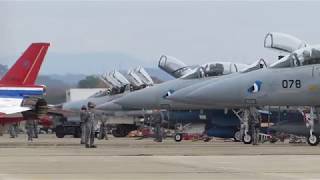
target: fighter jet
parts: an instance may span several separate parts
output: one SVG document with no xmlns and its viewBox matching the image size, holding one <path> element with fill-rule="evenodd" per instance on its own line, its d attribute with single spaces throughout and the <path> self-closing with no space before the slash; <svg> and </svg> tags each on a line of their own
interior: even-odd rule
<svg viewBox="0 0 320 180">
<path fill-rule="evenodd" d="M 222 126 L 224 130 L 229 129 L 229 133 L 223 133 L 222 137 L 230 137 L 231 133 L 233 138 L 239 124 L 239 121 L 232 121 L 237 118 L 232 112 L 229 114 L 225 114 L 223 109 L 214 112 L 202 111 L 207 106 L 192 105 L 184 103 L 176 103 L 165 98 L 175 91 L 180 89 L 200 82 L 204 83 L 213 78 L 234 73 L 244 68 L 252 68 L 251 66 L 243 64 L 236 64 L 228 62 L 215 62 L 209 63 L 199 66 L 187 66 L 175 58 L 165 56 L 161 56 L 159 63 L 159 67 L 175 77 L 181 77 L 176 79 L 172 80 L 130 93 L 129 93 L 122 97 L 98 106 L 97 109 L 104 110 L 111 110 L 109 109 L 118 110 L 167 110 L 169 111 L 168 115 L 171 122 L 175 122 L 178 120 L 174 114 L 183 114 L 186 116 L 190 116 L 186 110 L 193 110 L 192 114 L 197 114 L 200 123 L 201 122 L 211 120 L 212 114 L 216 115 L 215 123 L 213 127 Z M 225 117 L 229 119 L 231 123 L 221 123 L 217 124 L 220 117 Z M 177 141 L 181 141 L 181 135 L 177 134 Z M 206 118 L 201 120 L 201 117 L 205 117 Z M 161 114 L 164 111 L 160 111 Z M 188 117 L 184 118 L 188 120 Z"/>
<path fill-rule="evenodd" d="M 314 120 L 317 115 L 315 107 L 319 107 L 320 97 L 320 45 L 309 45 L 302 43 L 295 48 L 287 49 L 290 53 L 266 68 L 256 71 L 241 73 L 238 75 L 223 79 L 223 81 L 209 81 L 207 85 L 195 88 L 191 86 L 187 88 L 177 91 L 167 98 L 179 102 L 194 104 L 212 106 L 219 108 L 243 108 L 253 113 L 254 109 L 258 107 L 269 106 L 307 106 L 311 107 L 311 112 L 310 131 L 308 141 L 309 145 L 317 145 L 319 142 L 319 135 L 314 132 Z M 269 47 L 273 40 L 271 37 L 271 41 L 265 40 L 265 47 Z M 265 37 L 270 39 L 270 34 Z"/>
<path fill-rule="evenodd" d="M 219 79 L 218 77 L 238 72 L 239 71 L 244 68 L 248 68 L 251 67 L 245 64 L 240 64 L 228 62 L 211 62 L 197 67 L 193 69 L 188 69 L 188 73 L 179 78 L 155 85 L 152 87 L 147 88 L 130 93 L 126 94 L 126 95 L 111 102 L 99 106 L 100 109 L 108 109 L 113 108 L 121 110 L 132 109 L 165 109 L 172 110 L 199 109 L 203 109 L 207 106 L 197 105 L 193 105 L 172 101 L 166 98 L 179 89 L 187 87 L 191 85 L 201 83 L 205 84 L 212 79 Z M 162 69 L 175 67 L 171 64 L 178 64 L 175 59 L 163 58 L 163 55 L 159 61 L 159 65 L 165 65 L 165 67 L 160 66 Z M 183 73 L 177 73 L 180 67 L 178 67 L 177 70 L 168 70 L 169 72 L 173 72 L 173 76 L 178 76 Z M 166 61 L 165 63 L 162 61 Z"/>
<path fill-rule="evenodd" d="M 89 98 L 76 101 L 67 102 L 62 104 L 61 107 L 63 114 L 67 114 L 67 116 L 75 116 L 79 117 L 80 109 L 83 105 L 87 105 L 89 102 L 93 102 L 98 107 L 100 105 L 121 97 L 133 91 L 153 85 L 152 79 L 142 67 L 139 67 L 128 71 L 127 78 L 119 72 L 115 70 L 111 72 L 101 75 L 100 78 L 106 85 L 110 87 L 103 91 L 98 92 L 89 97 Z M 138 110 L 118 111 L 112 108 L 100 110 L 96 107 L 96 114 L 97 119 L 104 121 L 108 118 L 108 122 L 116 122 L 115 124 L 116 129 L 112 132 L 114 136 L 118 137 L 122 137 L 127 135 L 128 133 L 136 128 L 135 122 L 139 117 L 149 113 L 150 112 L 143 112 Z M 62 115 L 61 112 L 57 114 Z M 142 80 L 141 78 L 145 78 Z"/>
<path fill-rule="evenodd" d="M 118 71 L 115 70 L 111 72 L 101 75 L 100 78 L 110 88 L 106 88 L 106 90 L 94 94 L 88 98 L 83 100 L 68 102 L 63 104 L 63 109 L 70 110 L 79 111 L 82 105 L 86 105 L 89 102 L 93 102 L 98 106 L 104 103 L 111 101 L 131 92 L 131 90 L 135 90 L 143 88 L 149 86 L 153 85 L 153 82 L 151 78 L 147 73 L 142 67 L 138 67 L 133 70 L 129 70 L 127 75 L 128 79 Z M 113 109 L 108 109 L 104 112 L 108 112 L 112 113 Z M 145 81 L 141 80 L 141 76 L 145 78 Z"/>
</svg>

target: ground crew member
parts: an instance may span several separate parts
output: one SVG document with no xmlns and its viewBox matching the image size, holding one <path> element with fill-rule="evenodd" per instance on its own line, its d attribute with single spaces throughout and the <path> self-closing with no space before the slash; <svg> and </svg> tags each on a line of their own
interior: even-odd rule
<svg viewBox="0 0 320 180">
<path fill-rule="evenodd" d="M 84 104 L 81 108 L 80 115 L 80 119 L 81 135 L 81 139 L 80 144 L 85 144 L 85 131 L 86 129 L 85 122 L 87 110 L 87 108 Z"/>
<path fill-rule="evenodd" d="M 38 120 L 34 120 L 33 123 L 33 132 L 34 130 L 33 134 L 33 138 L 38 138 Z"/>
<path fill-rule="evenodd" d="M 98 139 L 101 140 L 103 139 L 108 140 L 107 131 L 107 119 L 106 115 L 103 115 L 100 122 L 99 132 L 99 136 Z"/>
<path fill-rule="evenodd" d="M 162 142 L 163 138 L 162 127 L 161 129 L 163 115 L 160 111 L 160 115 L 155 117 L 155 128 L 154 133 L 155 137 L 154 141 L 158 142 Z"/>
<path fill-rule="evenodd" d="M 86 148 L 96 148 L 96 146 L 94 144 L 94 138 L 95 134 L 94 130 L 95 120 L 95 114 L 94 112 L 95 104 L 91 102 L 88 102 L 88 109 L 86 115 L 86 123 L 85 121 L 86 126 L 85 135 L 86 133 L 85 140 Z"/>
<path fill-rule="evenodd" d="M 29 119 L 26 121 L 25 128 L 27 132 L 27 138 L 28 136 L 27 140 L 31 142 L 33 141 L 34 133 L 34 120 L 30 119 Z"/>
<path fill-rule="evenodd" d="M 250 118 L 251 123 L 250 121 L 250 123 L 252 132 L 252 136 L 253 140 L 252 143 L 254 145 L 258 145 L 259 141 L 260 125 L 260 116 L 258 112 L 256 111 L 258 110 L 252 110 L 251 113 L 252 111 L 252 116 Z"/>
<path fill-rule="evenodd" d="M 248 134 L 249 128 L 248 122 L 249 122 L 250 111 L 247 109 L 245 109 L 243 113 L 243 118 L 240 118 L 240 137 L 241 139 L 239 140 L 243 141 L 243 137 Z"/>
<path fill-rule="evenodd" d="M 18 123 L 12 123 L 9 128 L 9 130 L 10 138 L 14 138 L 18 137 L 18 131 L 17 133 L 18 129 L 17 131 L 18 127 Z"/>
</svg>

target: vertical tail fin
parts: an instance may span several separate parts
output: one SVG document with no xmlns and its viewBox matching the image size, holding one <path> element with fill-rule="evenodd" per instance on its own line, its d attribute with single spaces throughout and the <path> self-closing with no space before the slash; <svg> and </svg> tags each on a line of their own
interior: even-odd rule
<svg viewBox="0 0 320 180">
<path fill-rule="evenodd" d="M 32 43 L 28 48 L 5 75 L 1 80 L 0 82 L 1 84 L 18 85 L 34 85 L 45 56 L 47 51 L 50 44 L 48 43 Z"/>
</svg>

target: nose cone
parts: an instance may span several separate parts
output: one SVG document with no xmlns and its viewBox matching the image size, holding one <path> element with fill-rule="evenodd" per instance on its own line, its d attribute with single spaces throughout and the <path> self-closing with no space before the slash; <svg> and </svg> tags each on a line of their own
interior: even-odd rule
<svg viewBox="0 0 320 180">
<path fill-rule="evenodd" d="M 112 111 L 123 110 L 123 107 L 120 105 L 113 102 L 108 102 L 97 106 L 96 109 L 106 111 Z"/>
<path fill-rule="evenodd" d="M 114 104 L 115 103 L 127 109 L 136 109 L 153 108 L 157 102 L 156 103 L 156 98 L 153 88 L 147 88 L 145 89 L 144 89 L 129 93 L 126 95 L 118 99 L 114 100 Z"/>
</svg>

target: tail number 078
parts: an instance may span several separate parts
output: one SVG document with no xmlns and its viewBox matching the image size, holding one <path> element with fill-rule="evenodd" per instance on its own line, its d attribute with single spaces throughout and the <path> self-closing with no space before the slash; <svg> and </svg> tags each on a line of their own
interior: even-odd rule
<svg viewBox="0 0 320 180">
<path fill-rule="evenodd" d="M 301 88 L 301 80 L 282 80 L 282 87 L 285 88 Z"/>
</svg>

